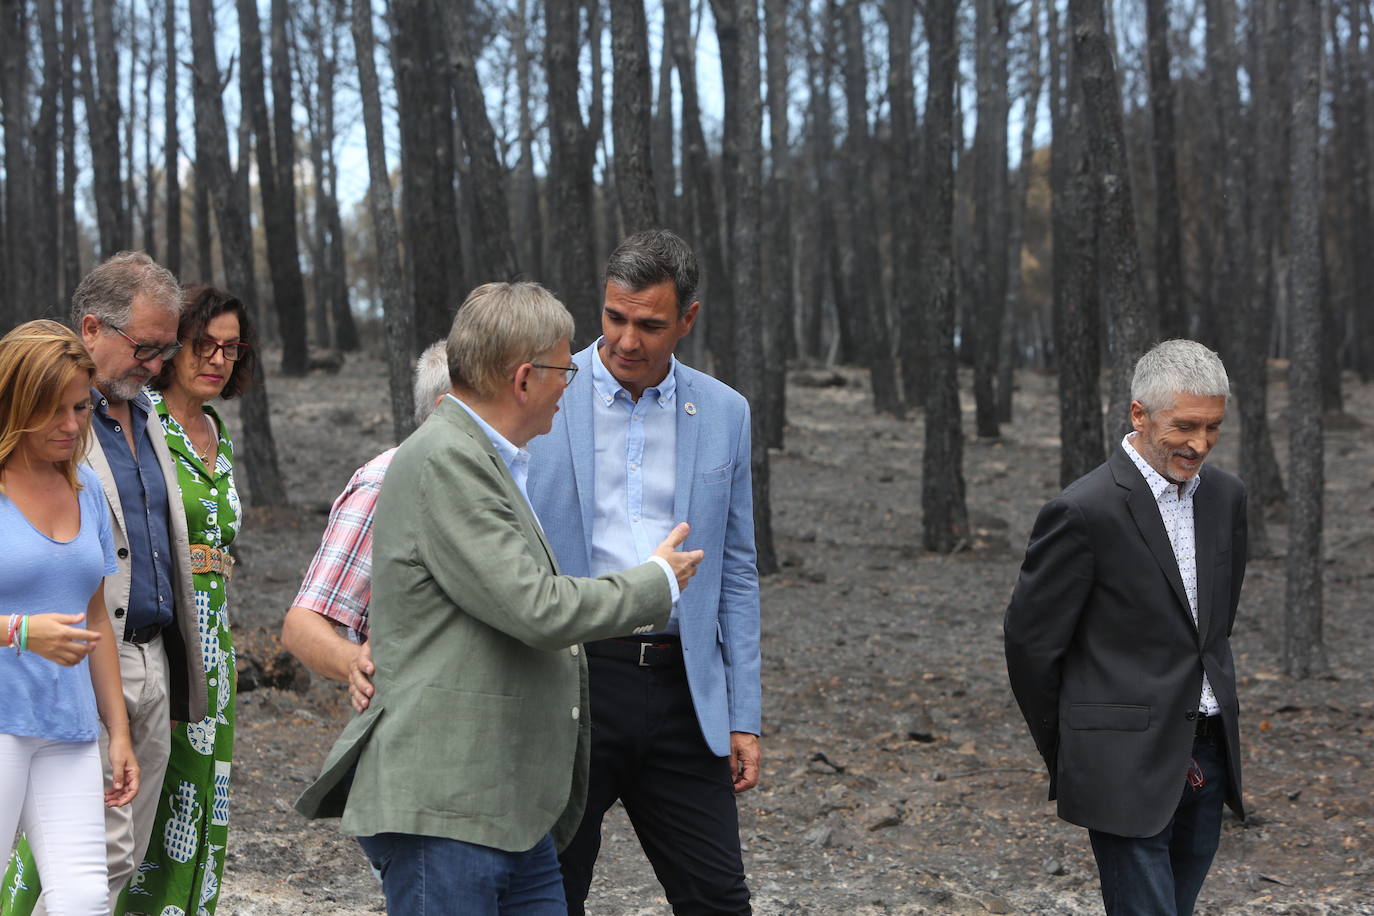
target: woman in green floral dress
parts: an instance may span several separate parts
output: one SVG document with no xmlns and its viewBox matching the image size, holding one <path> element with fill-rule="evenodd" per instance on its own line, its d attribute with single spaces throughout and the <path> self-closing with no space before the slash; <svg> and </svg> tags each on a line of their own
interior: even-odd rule
<svg viewBox="0 0 1374 916">
<path fill-rule="evenodd" d="M 252 330 L 242 302 L 212 287 L 198 286 L 184 290 L 185 308 L 178 328 L 182 349 L 152 381 L 152 400 L 166 430 L 167 443 L 175 459 L 191 544 L 195 598 L 209 701 L 207 717 L 199 722 L 176 724 L 157 816 L 145 858 L 123 895 L 116 913 L 136 916 L 211 916 L 218 903 L 228 835 L 229 789 L 235 715 L 235 664 L 226 589 L 233 563 L 227 550 L 238 530 L 240 505 L 233 477 L 233 449 L 223 423 L 208 402 L 216 397 L 232 398 L 253 379 Z"/>
</svg>

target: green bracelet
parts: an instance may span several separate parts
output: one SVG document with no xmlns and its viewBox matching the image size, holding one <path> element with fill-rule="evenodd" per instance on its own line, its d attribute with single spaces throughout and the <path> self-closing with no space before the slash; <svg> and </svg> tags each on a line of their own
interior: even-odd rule
<svg viewBox="0 0 1374 916">
<path fill-rule="evenodd" d="M 21 652 L 27 650 L 27 635 L 28 631 L 29 615 L 26 614 L 21 621 L 18 645 L 18 651 Z"/>
</svg>

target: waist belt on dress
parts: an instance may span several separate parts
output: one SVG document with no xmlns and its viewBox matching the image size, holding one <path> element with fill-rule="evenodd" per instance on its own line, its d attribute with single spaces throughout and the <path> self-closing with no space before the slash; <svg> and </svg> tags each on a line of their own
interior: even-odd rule
<svg viewBox="0 0 1374 916">
<path fill-rule="evenodd" d="M 217 573 L 222 575 L 227 580 L 230 576 L 235 562 L 232 556 L 226 551 L 199 544 L 190 544 L 191 570 L 193 574 Z"/>
</svg>

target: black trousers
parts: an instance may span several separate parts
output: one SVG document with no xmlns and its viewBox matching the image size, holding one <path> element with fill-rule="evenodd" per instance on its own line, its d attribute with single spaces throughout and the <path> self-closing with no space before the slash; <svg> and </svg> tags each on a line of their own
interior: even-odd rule
<svg viewBox="0 0 1374 916">
<path fill-rule="evenodd" d="M 745 881 L 739 838 L 738 818 L 728 759 L 713 755 L 702 737 L 682 666 L 642 667 L 633 661 L 597 656 L 594 644 L 588 647 L 592 720 L 590 785 L 585 814 L 575 838 L 560 856 L 569 916 L 582 916 L 600 846 L 603 815 L 619 798 L 675 914 L 751 914 L 750 895 Z"/>
</svg>

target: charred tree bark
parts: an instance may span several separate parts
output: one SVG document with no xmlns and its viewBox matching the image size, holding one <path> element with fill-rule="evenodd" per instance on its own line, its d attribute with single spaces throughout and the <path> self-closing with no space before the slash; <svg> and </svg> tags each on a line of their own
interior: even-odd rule
<svg viewBox="0 0 1374 916">
<path fill-rule="evenodd" d="M 164 265 L 176 276 L 181 276 L 182 221 L 179 165 L 180 153 L 178 131 L 178 109 L 177 92 L 180 63 L 177 58 L 177 37 L 176 0 L 165 0 L 163 27 L 166 66 L 164 72 L 164 142 L 163 155 L 165 211 L 166 217 Z"/>
<path fill-rule="evenodd" d="M 60 202 L 61 264 L 61 302 L 68 303 L 82 276 L 81 261 L 75 202 L 78 177 L 76 158 L 75 93 L 76 75 L 76 37 L 74 0 L 62 0 L 63 66 L 64 76 L 61 87 L 63 176 Z"/>
<path fill-rule="evenodd" d="M 976 56 L 977 124 L 974 140 L 974 193 L 975 220 L 973 237 L 974 297 L 974 386 L 977 436 L 984 438 L 999 437 L 996 384 L 999 352 L 1006 306 L 1008 197 L 1007 174 L 1008 67 L 1007 62 L 1009 12 L 1006 0 L 977 0 Z"/>
<path fill-rule="evenodd" d="M 454 95 L 470 172 L 466 192 L 471 194 L 477 225 L 474 241 L 478 271 L 483 281 L 515 279 L 518 274 L 516 254 L 510 230 L 505 171 L 498 157 L 496 136 L 487 112 L 485 99 L 475 66 L 475 55 L 469 39 L 473 32 L 473 0 L 460 0 L 445 4 L 444 9 L 449 27 L 448 42 L 450 63 L 454 74 Z"/>
<path fill-rule="evenodd" d="M 733 320 L 730 279 L 726 271 L 717 204 L 716 181 L 712 170 L 702 125 L 696 73 L 695 36 L 691 28 L 691 0 L 664 0 L 664 12 L 669 24 L 668 33 L 681 90 L 682 107 L 683 185 L 690 217 L 690 231 L 688 239 L 702 256 L 704 273 L 701 292 L 709 347 L 717 376 L 730 378 L 733 371 L 733 349 L 722 347 L 712 327 L 729 335 Z"/>
<path fill-rule="evenodd" d="M 43 63 L 39 113 L 32 135 L 33 199 L 35 205 L 31 223 L 25 233 L 33 238 L 33 307 L 43 316 L 60 316 L 66 312 L 60 297 L 59 276 L 60 238 L 57 170 L 59 101 L 63 77 L 56 0 L 39 0 L 36 6 Z"/>
<path fill-rule="evenodd" d="M 205 183 L 217 215 L 227 291 L 243 298 L 257 320 L 263 310 L 257 306 L 249 216 L 235 187 L 229 159 L 227 133 L 221 98 L 222 86 L 215 51 L 215 29 L 211 0 L 189 0 L 193 57 L 193 84 L 198 161 L 204 171 L 197 174 L 197 184 Z M 245 391 L 242 409 L 243 437 L 237 445 L 238 459 L 245 472 L 245 489 L 248 503 L 261 506 L 289 504 L 278 466 L 267 395 L 260 360 L 254 384 Z"/>
<path fill-rule="evenodd" d="M 1145 0 L 1149 81 L 1149 97 L 1152 123 L 1151 150 L 1155 182 L 1155 246 L 1159 335 L 1163 339 L 1187 337 L 1188 330 L 1184 294 L 1180 200 L 1177 174 L 1173 84 L 1170 72 L 1169 27 L 1169 0 Z"/>
<path fill-rule="evenodd" d="M 370 0 L 352 0 L 352 26 L 363 111 L 369 168 L 368 206 L 376 238 L 382 305 L 386 329 L 386 356 L 394 436 L 399 443 L 414 429 L 414 406 L 411 380 L 412 362 L 418 350 L 415 332 L 415 311 L 405 296 L 399 252 L 399 236 L 395 220 L 392 189 L 387 165 L 380 93 L 374 54 L 375 43 Z"/>
<path fill-rule="evenodd" d="M 643 0 L 610 0 L 613 75 L 612 124 L 616 192 L 623 229 L 626 234 L 659 226 L 659 215 L 653 177 L 651 115 L 651 99 L 646 15 Z"/>
<path fill-rule="evenodd" d="M 1291 0 L 1289 38 L 1292 50 L 1290 125 L 1292 146 L 1289 173 L 1291 196 L 1288 226 L 1290 247 L 1289 291 L 1291 312 L 1290 339 L 1292 358 L 1289 380 L 1290 460 L 1289 539 L 1284 621 L 1281 657 L 1285 675 L 1301 678 L 1319 677 L 1330 673 L 1323 640 L 1322 563 L 1324 440 L 1319 368 L 1321 320 L 1319 294 L 1321 279 L 1320 177 L 1321 15 L 1319 0 Z"/>
<path fill-rule="evenodd" d="M 723 83 L 728 114 L 725 121 L 738 133 L 725 139 L 735 150 L 733 175 L 729 177 L 736 205 L 732 242 L 735 254 L 732 263 L 733 296 L 740 311 L 736 339 L 737 387 L 751 405 L 751 432 L 755 537 L 759 573 L 766 576 L 778 570 L 772 535 L 767 432 L 764 353 L 762 335 L 762 272 L 760 239 L 762 235 L 762 103 L 760 89 L 759 21 L 753 0 L 711 0 L 719 28 L 735 29 L 735 42 L 721 42 L 723 55 L 729 47 L 735 55 L 731 66 L 722 61 L 722 72 L 734 76 Z"/>
<path fill-rule="evenodd" d="M 544 5 L 546 20 L 545 64 L 548 84 L 551 159 L 550 166 L 550 244 L 554 259 L 557 293 L 574 317 L 579 336 L 589 343 L 599 334 L 602 293 L 598 279 L 599 266 L 595 257 L 593 218 L 593 139 L 582 117 L 578 91 L 580 85 L 577 0 L 549 0 Z"/>
<path fill-rule="evenodd" d="M 889 95 L 891 111 L 892 188 L 891 193 L 894 215 L 892 247 L 893 286 L 893 313 L 900 332 L 898 347 L 904 401 L 908 407 L 918 408 L 924 403 L 921 303 L 919 284 L 920 237 L 919 208 L 915 176 L 917 172 L 917 140 L 914 93 L 914 75 L 911 49 L 915 8 L 914 0 L 892 0 L 884 6 L 889 38 Z"/>
<path fill-rule="evenodd" d="M 1103 0 L 1070 0 L 1069 11 L 1074 47 L 1073 77 L 1080 87 L 1090 161 L 1095 181 L 1097 244 L 1100 253 L 1099 272 L 1102 295 L 1109 307 L 1109 381 L 1107 427 L 1111 440 L 1125 432 L 1130 405 L 1129 387 L 1135 364 L 1151 343 L 1151 329 L 1140 283 L 1140 263 L 1129 170 L 1125 147 L 1121 98 L 1105 26 Z"/>
<path fill-rule="evenodd" d="M 925 208 L 923 221 L 930 239 L 923 247 L 921 286 L 924 292 L 928 383 L 925 405 L 925 445 L 922 464 L 923 547 L 931 551 L 947 553 L 966 547 L 969 529 L 962 470 L 963 438 L 954 335 L 955 315 L 953 237 L 953 160 L 955 139 L 954 100 L 958 61 L 956 23 L 959 0 L 927 0 L 923 10 L 929 46 L 929 67 L 925 130 Z"/>
<path fill-rule="evenodd" d="M 660 50 L 657 97 L 652 125 L 652 157 L 654 186 L 660 223 L 680 234 L 685 230 L 678 215 L 676 195 L 677 176 L 674 155 L 675 141 L 674 96 L 672 86 L 673 63 L 671 41 L 667 35 L 668 21 L 665 10 L 663 25 L 665 31 Z"/>
<path fill-rule="evenodd" d="M 85 97 L 91 145 L 94 194 L 100 238 L 100 257 L 104 258 L 130 247 L 130 238 L 126 233 L 126 210 L 120 170 L 122 161 L 119 138 L 121 112 L 119 96 L 119 65 L 113 16 L 113 2 L 94 2 L 92 19 L 95 45 L 95 68 L 91 66 L 85 27 L 84 0 L 78 0 L 77 39 L 82 57 L 82 85 Z"/>
<path fill-rule="evenodd" d="M 768 448 L 782 448 L 786 414 L 786 360 L 791 347 L 794 312 L 791 213 L 792 171 L 789 141 L 787 7 L 786 0 L 764 0 L 766 44 L 767 101 L 770 127 L 770 173 L 766 191 L 766 236 L 764 240 L 763 277 L 765 316 L 763 323 L 765 372 L 764 389 L 767 400 Z"/>
<path fill-rule="evenodd" d="M 1053 329 L 1060 407 L 1060 484 L 1066 486 L 1101 463 L 1105 455 L 1100 384 L 1100 309 L 1093 178 L 1086 144 L 1083 105 L 1071 71 L 1075 64 L 1071 41 L 1060 36 L 1054 2 L 1046 5 L 1051 36 L 1051 109 L 1054 143 L 1052 151 L 1054 317 Z"/>
<path fill-rule="evenodd" d="M 515 45 L 517 90 L 519 101 L 518 123 L 520 155 L 512 185 L 516 203 L 517 221 L 514 236 L 519 247 L 519 263 L 524 274 L 531 277 L 546 277 L 543 246 L 544 242 L 543 218 L 540 211 L 539 184 L 534 172 L 534 127 L 531 114 L 532 108 L 530 30 L 530 11 L 526 0 L 517 0 L 514 41 Z"/>
</svg>

